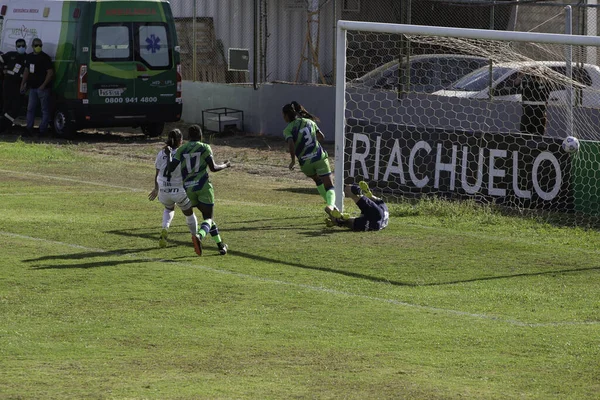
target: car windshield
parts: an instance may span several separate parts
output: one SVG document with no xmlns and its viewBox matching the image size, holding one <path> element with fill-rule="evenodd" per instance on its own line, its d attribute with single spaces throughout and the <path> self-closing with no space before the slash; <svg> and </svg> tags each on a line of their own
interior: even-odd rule
<svg viewBox="0 0 600 400">
<path fill-rule="evenodd" d="M 392 78 L 397 76 L 397 72 L 399 63 L 398 60 L 395 60 L 382 65 L 371 71 L 361 77 L 355 79 L 354 82 L 358 83 L 363 84 L 368 87 L 374 87 L 384 78 Z"/>
<path fill-rule="evenodd" d="M 478 92 L 487 89 L 489 86 L 490 80 L 489 67 L 484 67 L 472 72 L 460 79 L 450 86 L 450 90 L 467 91 L 476 91 Z M 491 81 L 495 82 L 509 72 L 513 70 L 512 68 L 504 67 L 493 67 Z"/>
</svg>

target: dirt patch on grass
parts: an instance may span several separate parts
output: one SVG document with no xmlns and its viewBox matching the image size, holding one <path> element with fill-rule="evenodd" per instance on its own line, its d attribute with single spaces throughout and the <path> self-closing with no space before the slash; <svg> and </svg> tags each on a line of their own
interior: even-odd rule
<svg viewBox="0 0 600 400">
<path fill-rule="evenodd" d="M 173 123 L 166 126 L 163 136 L 156 138 L 150 138 L 143 134 L 140 129 L 128 128 L 98 129 L 81 130 L 75 137 L 68 139 L 63 139 L 52 137 L 27 137 L 24 129 L 14 129 L 8 134 L 0 136 L 0 140 L 8 142 L 19 140 L 30 142 L 54 144 L 60 146 L 72 146 L 80 151 L 98 156 L 115 157 L 122 159 L 133 159 L 144 160 L 152 164 L 157 153 L 163 145 L 168 131 L 174 128 L 179 128 L 184 134 L 185 139 L 189 124 L 179 123 Z M 230 160 L 234 168 L 253 174 L 277 178 L 300 179 L 306 179 L 297 166 L 294 171 L 288 171 L 289 156 L 286 144 L 282 136 L 268 136 L 243 132 L 231 132 L 221 133 L 205 132 L 204 141 L 210 144 L 217 162 Z M 330 156 L 330 162 L 333 167 L 333 143 L 324 145 Z"/>
</svg>

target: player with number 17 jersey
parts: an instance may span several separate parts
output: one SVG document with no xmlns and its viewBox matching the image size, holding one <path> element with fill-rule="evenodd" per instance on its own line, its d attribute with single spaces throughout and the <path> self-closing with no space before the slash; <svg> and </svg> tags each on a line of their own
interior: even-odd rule
<svg viewBox="0 0 600 400">
<path fill-rule="evenodd" d="M 183 185 L 193 205 L 197 206 L 199 202 L 210 206 L 214 204 L 214 193 L 212 185 L 209 180 L 208 167 L 213 155 L 210 145 L 197 141 L 190 141 L 177 149 L 174 159 L 178 161 L 180 166 Z"/>
</svg>

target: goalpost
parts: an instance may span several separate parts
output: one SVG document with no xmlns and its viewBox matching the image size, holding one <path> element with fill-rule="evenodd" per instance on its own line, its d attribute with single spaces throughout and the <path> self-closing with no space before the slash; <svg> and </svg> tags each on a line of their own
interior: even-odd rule
<svg viewBox="0 0 600 400">
<path fill-rule="evenodd" d="M 519 209 L 536 209 L 575 217 L 578 223 L 590 222 L 590 216 L 600 216 L 600 67 L 585 62 L 588 49 L 600 47 L 600 37 L 346 21 L 339 21 L 337 31 L 335 159 L 337 207 L 343 209 L 343 185 L 364 180 L 368 182 L 375 194 L 390 200 L 430 195 L 492 203 Z M 575 152 L 567 152 L 560 146 L 567 135 L 579 138 L 580 148 Z M 526 87 L 534 88 L 536 97 L 545 92 L 545 98 L 530 100 Z"/>
</svg>

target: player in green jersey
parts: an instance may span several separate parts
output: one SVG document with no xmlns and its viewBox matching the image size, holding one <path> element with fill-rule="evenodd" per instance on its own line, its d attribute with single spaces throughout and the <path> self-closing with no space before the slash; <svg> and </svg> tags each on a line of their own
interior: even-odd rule
<svg viewBox="0 0 600 400">
<path fill-rule="evenodd" d="M 197 254 L 202 256 L 202 241 L 209 232 L 217 244 L 221 255 L 227 254 L 228 246 L 222 241 L 216 224 L 213 219 L 214 197 L 214 191 L 208 175 L 208 171 L 217 172 L 230 167 L 230 162 L 226 161 L 222 164 L 215 164 L 211 147 L 207 144 L 202 142 L 202 131 L 199 125 L 191 125 L 188 130 L 188 142 L 179 147 L 168 169 L 173 172 L 181 163 L 181 173 L 185 190 L 194 207 L 199 209 L 204 219 L 200 225 L 198 236 L 193 237 L 194 245 Z"/>
<path fill-rule="evenodd" d="M 291 160 L 289 167 L 290 171 L 294 169 L 297 158 L 303 173 L 308 177 L 314 180 L 318 191 L 325 201 L 327 205 L 326 210 L 331 210 L 336 209 L 335 204 L 335 194 L 331 168 L 329 162 L 327 153 L 320 143 L 324 141 L 324 136 L 315 122 L 316 118 L 306 111 L 298 102 L 293 102 L 283 107 L 282 112 L 284 121 L 288 124 L 283 133 L 284 137 L 287 142 Z"/>
</svg>

